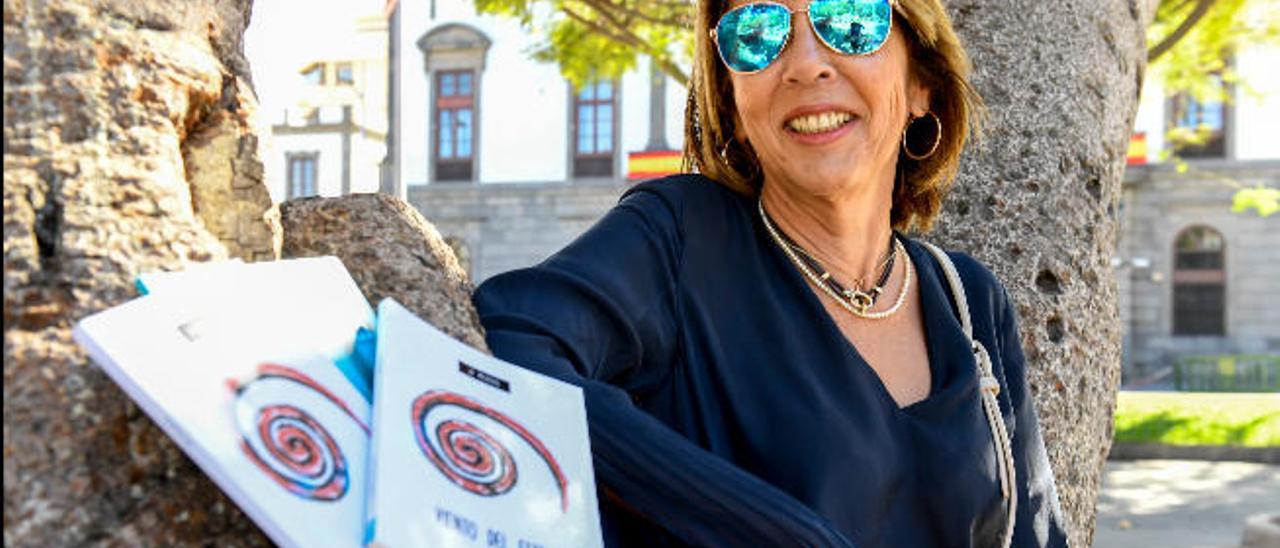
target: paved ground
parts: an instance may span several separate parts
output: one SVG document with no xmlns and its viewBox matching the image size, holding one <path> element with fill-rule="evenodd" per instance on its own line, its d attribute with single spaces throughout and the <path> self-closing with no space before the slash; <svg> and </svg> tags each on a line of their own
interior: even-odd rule
<svg viewBox="0 0 1280 548">
<path fill-rule="evenodd" d="M 1255 513 L 1280 512 L 1280 466 L 1245 463 L 1166 460 L 1109 461 L 1104 472 L 1093 548 L 1234 548 L 1239 547 L 1245 518 Z"/>
</svg>

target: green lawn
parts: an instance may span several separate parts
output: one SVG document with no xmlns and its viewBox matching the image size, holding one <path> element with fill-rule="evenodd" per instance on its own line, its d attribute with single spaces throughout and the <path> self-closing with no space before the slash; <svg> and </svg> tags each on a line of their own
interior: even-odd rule
<svg viewBox="0 0 1280 548">
<path fill-rule="evenodd" d="M 1115 423 L 1115 442 L 1159 443 L 1175 445 L 1228 445 L 1253 447 L 1280 446 L 1280 393 L 1138 392 L 1122 391 L 1118 395 Z"/>
</svg>

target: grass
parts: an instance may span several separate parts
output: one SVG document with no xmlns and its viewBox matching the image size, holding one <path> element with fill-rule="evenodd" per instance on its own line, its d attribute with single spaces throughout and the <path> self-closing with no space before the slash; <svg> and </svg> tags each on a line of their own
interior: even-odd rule
<svg viewBox="0 0 1280 548">
<path fill-rule="evenodd" d="M 1280 446 L 1280 393 L 1133 392 L 1124 390 L 1118 394 L 1118 402 L 1115 419 L 1115 442 L 1156 443 L 1175 445 L 1221 445 L 1255 447 Z"/>
</svg>

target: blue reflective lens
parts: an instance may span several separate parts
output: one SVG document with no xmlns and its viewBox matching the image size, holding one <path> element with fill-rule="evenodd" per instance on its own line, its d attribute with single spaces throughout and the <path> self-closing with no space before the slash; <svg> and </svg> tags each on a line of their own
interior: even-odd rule
<svg viewBox="0 0 1280 548">
<path fill-rule="evenodd" d="M 778 57 L 789 40 L 791 31 L 791 12 L 786 6 L 767 2 L 746 5 L 730 11 L 721 17 L 715 30 L 717 46 L 722 60 L 731 71 L 742 73 L 757 72 L 764 69 Z M 867 55 L 875 52 L 886 42 L 891 29 L 893 14 L 890 0 L 813 0 L 809 5 L 807 11 L 811 26 L 820 40 L 836 52 L 852 55 Z"/>
<path fill-rule="evenodd" d="M 857 55 L 869 54 L 879 49 L 886 41 L 890 33 L 892 18 L 892 10 L 889 0 L 814 0 L 809 7 L 808 13 L 816 34 L 832 49 L 846 54 Z"/>
<path fill-rule="evenodd" d="M 721 18 L 716 29 L 716 40 L 721 58 L 730 69 L 737 72 L 754 72 L 762 70 L 776 59 L 786 44 L 791 30 L 790 12 L 783 5 L 762 3 L 743 6 L 730 11 Z"/>
</svg>

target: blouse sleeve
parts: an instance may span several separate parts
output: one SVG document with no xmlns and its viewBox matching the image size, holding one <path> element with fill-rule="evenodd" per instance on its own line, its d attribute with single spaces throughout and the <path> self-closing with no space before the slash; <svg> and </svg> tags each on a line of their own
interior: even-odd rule
<svg viewBox="0 0 1280 548">
<path fill-rule="evenodd" d="M 637 407 L 628 391 L 641 391 L 662 381 L 675 364 L 678 346 L 678 276 L 682 248 L 676 203 L 668 197 L 642 188 L 631 193 L 581 237 L 540 265 L 496 276 L 477 288 L 474 298 L 491 350 L 502 359 L 583 388 L 596 479 L 603 494 L 688 542 L 703 545 L 852 546 L 827 520 L 788 494 L 699 447 Z"/>
<path fill-rule="evenodd" d="M 1053 474 L 1040 431 L 1037 415 L 1026 377 L 1026 361 L 1023 353 L 1016 315 L 1006 292 L 1000 288 L 1004 303 L 1000 320 L 999 335 L 999 350 L 1008 394 L 1013 413 L 1010 436 L 1015 462 L 1018 499 L 1016 520 L 1011 546 L 1068 547 L 1067 540 Z"/>
</svg>

